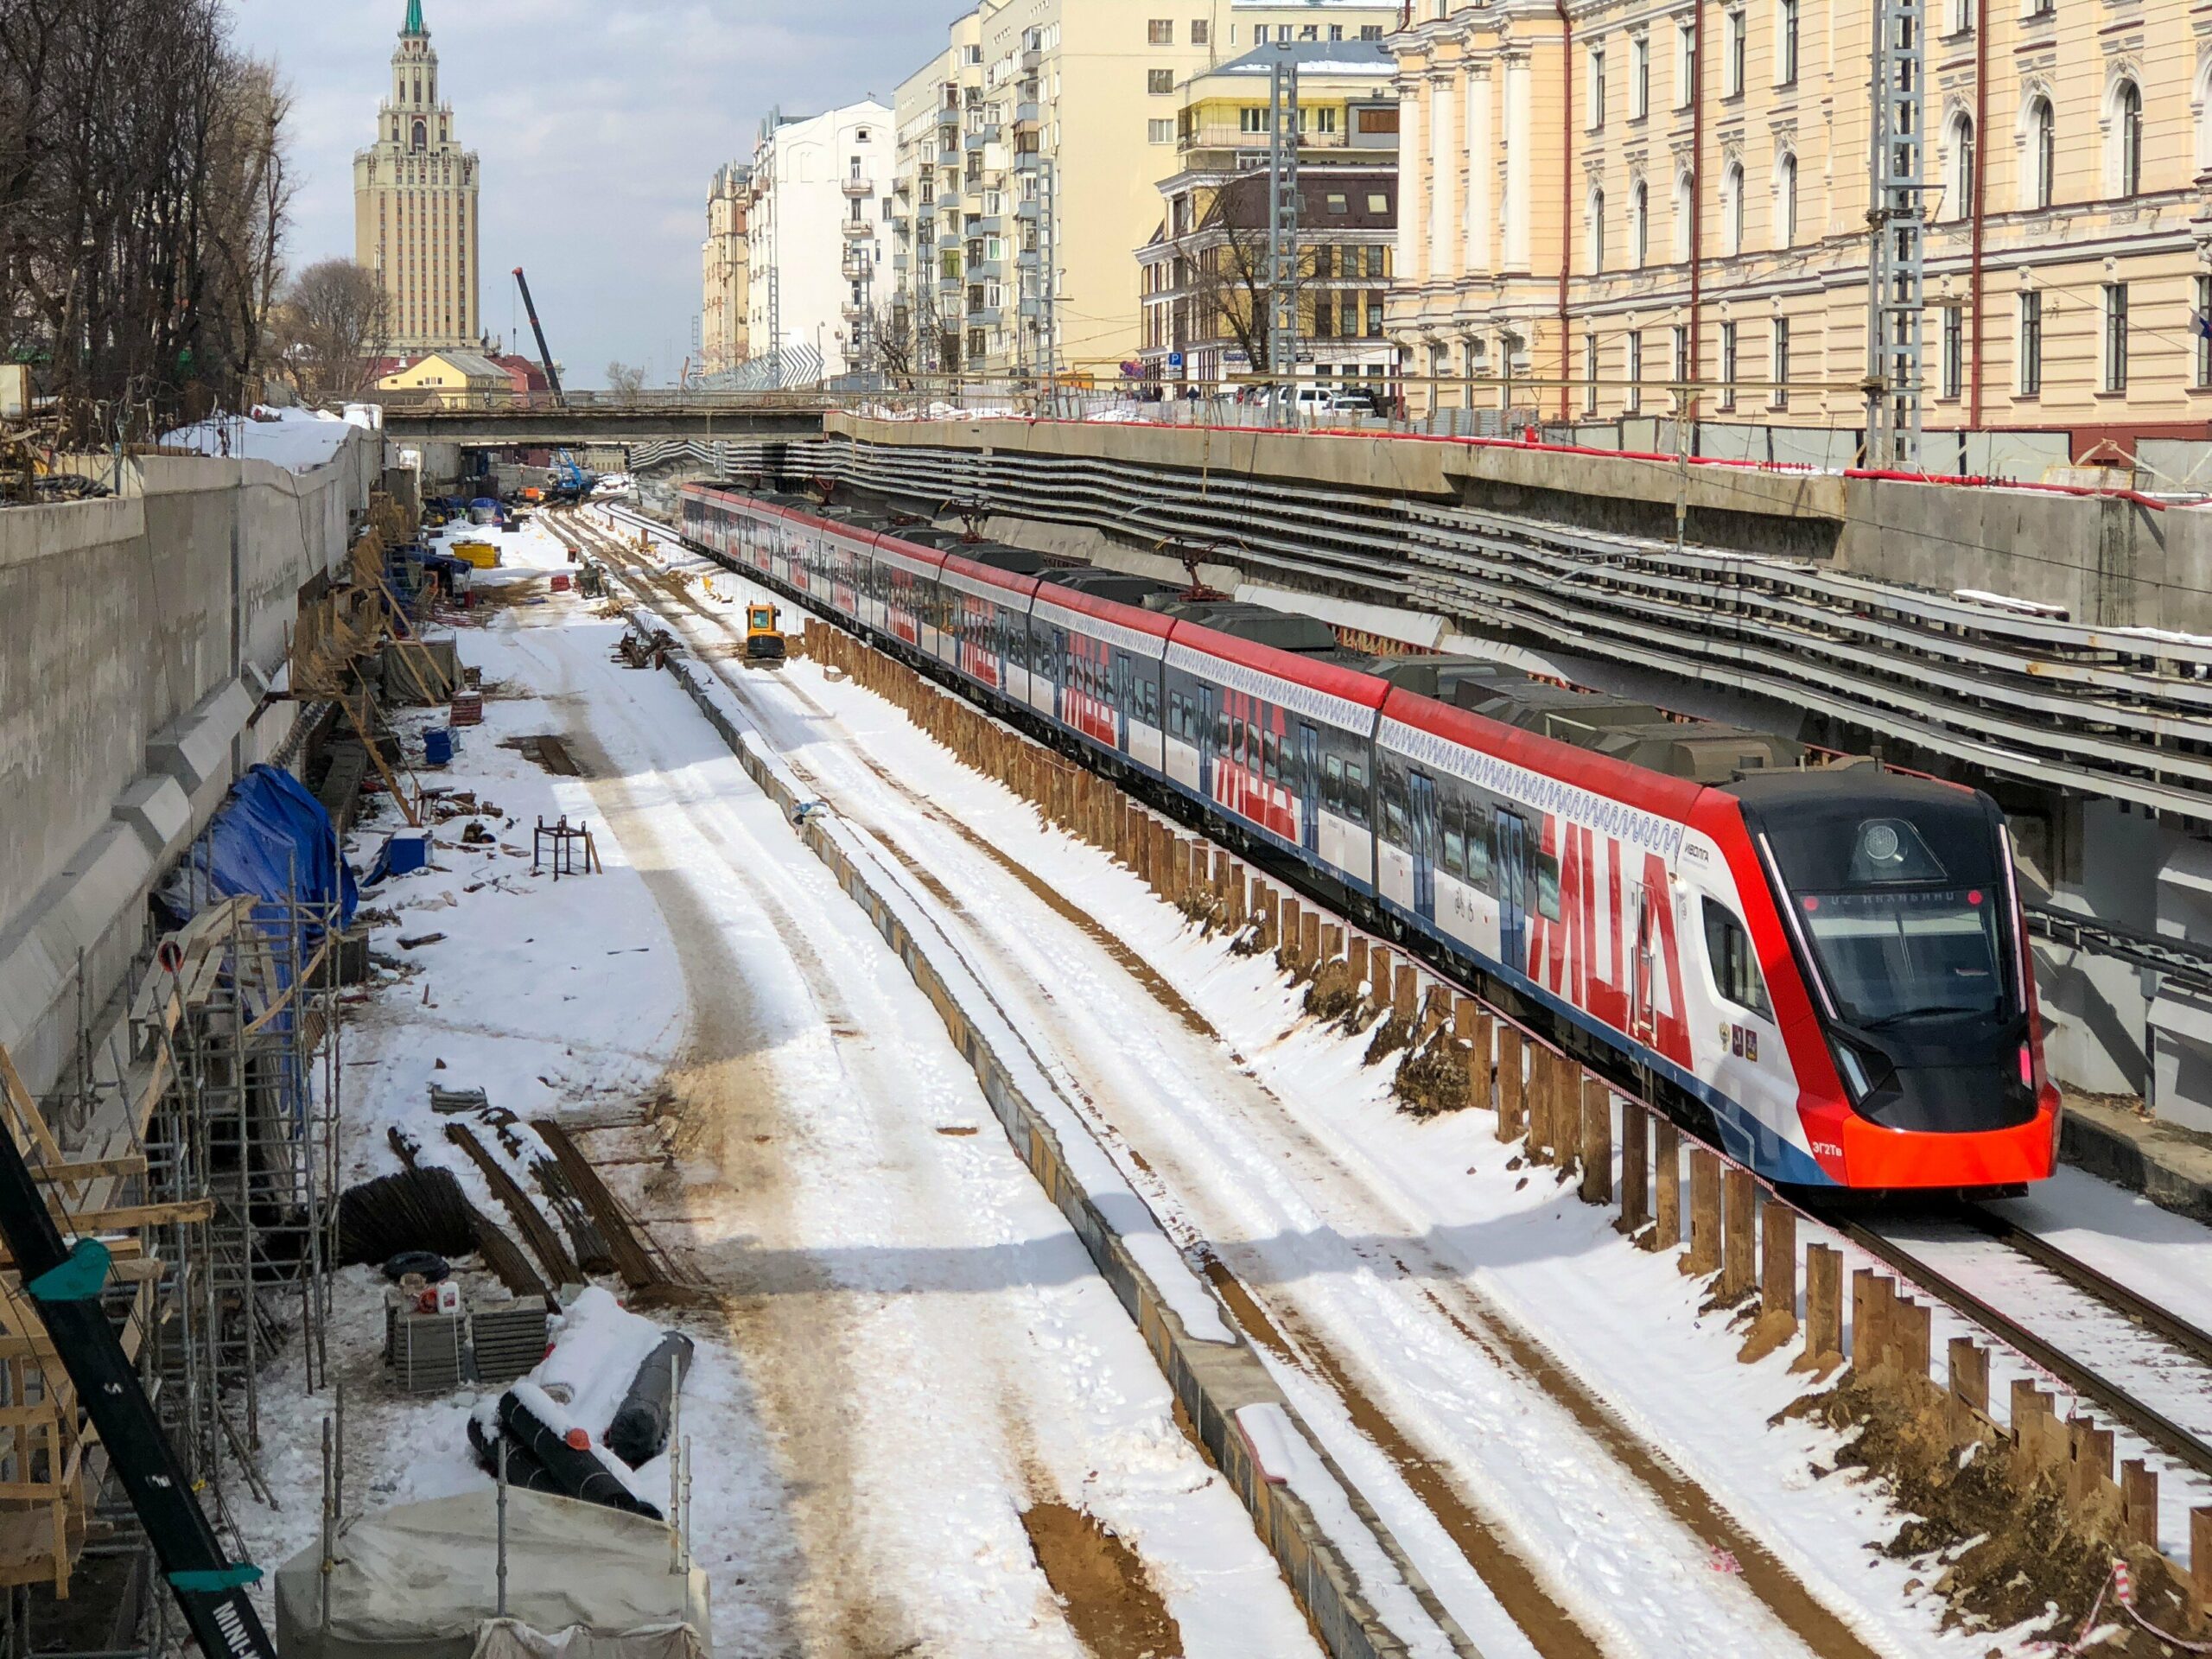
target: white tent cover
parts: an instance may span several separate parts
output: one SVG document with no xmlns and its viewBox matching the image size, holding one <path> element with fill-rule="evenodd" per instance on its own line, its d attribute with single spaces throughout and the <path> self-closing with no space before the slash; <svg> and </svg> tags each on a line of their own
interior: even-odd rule
<svg viewBox="0 0 2212 1659">
<path fill-rule="evenodd" d="M 321 1545 L 305 1549 L 279 1569 L 276 1580 L 277 1642 L 283 1659 L 709 1659 L 711 1625 L 705 1572 L 671 1573 L 669 1528 L 659 1522 L 562 1497 L 511 1489 L 508 1494 L 508 1619 L 497 1619 L 497 1493 L 488 1490 L 386 1510 L 354 1521 L 339 1534 L 327 1625 L 321 1621 Z"/>
</svg>

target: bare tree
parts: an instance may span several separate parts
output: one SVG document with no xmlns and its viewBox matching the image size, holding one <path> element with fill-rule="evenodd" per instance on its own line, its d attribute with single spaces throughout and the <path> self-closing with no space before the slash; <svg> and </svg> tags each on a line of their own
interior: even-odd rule
<svg viewBox="0 0 2212 1659">
<path fill-rule="evenodd" d="M 1177 259 L 1185 266 L 1176 285 L 1190 288 L 1190 338 L 1193 340 L 1230 340 L 1245 353 L 1254 375 L 1270 373 L 1268 243 L 1268 229 L 1233 223 L 1218 214 L 1176 243 Z M 1311 247 L 1300 248 L 1297 270 L 1302 284 L 1315 275 L 1315 260 Z M 1300 308 L 1310 315 L 1312 302 L 1306 299 Z"/>
<path fill-rule="evenodd" d="M 135 439 L 245 398 L 263 355 L 288 200 L 282 150 L 289 101 L 267 68 L 232 51 L 222 0 L 0 0 L 0 355 L 31 363 L 76 439 Z"/>
<path fill-rule="evenodd" d="M 389 340 L 391 306 L 384 284 L 375 271 L 347 259 L 332 258 L 308 267 L 289 286 L 278 315 L 280 348 L 286 372 L 307 402 L 356 397 L 365 390 Z"/>
<path fill-rule="evenodd" d="M 647 372 L 643 368 L 626 365 L 619 360 L 611 360 L 607 366 L 606 376 L 609 389 L 625 401 L 633 400 L 644 387 L 647 378 Z"/>
</svg>

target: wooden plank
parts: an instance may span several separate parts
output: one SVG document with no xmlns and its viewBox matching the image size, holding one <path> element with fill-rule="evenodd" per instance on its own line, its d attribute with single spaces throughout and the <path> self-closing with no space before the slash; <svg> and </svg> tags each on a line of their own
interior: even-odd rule
<svg viewBox="0 0 2212 1659">
<path fill-rule="evenodd" d="M 446 1136 L 474 1161 L 556 1286 L 584 1283 L 585 1280 L 577 1264 L 556 1233 L 505 1167 L 496 1160 L 465 1124 L 448 1123 Z"/>
<path fill-rule="evenodd" d="M 26 1139 L 38 1149 L 41 1161 L 51 1166 L 62 1164 L 66 1159 L 29 1090 L 24 1084 L 7 1046 L 0 1043 L 0 1090 L 3 1090 L 19 1145 Z M 74 1182 L 69 1185 L 73 1194 Z"/>
<path fill-rule="evenodd" d="M 46 1183 L 102 1177 L 121 1178 L 142 1175 L 147 1173 L 147 1160 L 142 1154 L 124 1157 L 73 1162 L 36 1168 L 32 1172 L 35 1180 Z"/>
</svg>

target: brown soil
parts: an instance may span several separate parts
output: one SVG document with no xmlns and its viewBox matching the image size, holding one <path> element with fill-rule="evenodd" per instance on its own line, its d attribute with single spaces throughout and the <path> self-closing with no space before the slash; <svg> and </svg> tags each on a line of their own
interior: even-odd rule
<svg viewBox="0 0 2212 1659">
<path fill-rule="evenodd" d="M 1324 1346 L 1308 1340 L 1296 1346 L 1253 1293 L 1224 1263 L 1209 1254 L 1203 1258 L 1203 1269 L 1245 1334 L 1283 1362 L 1317 1375 L 1341 1398 L 1355 1426 L 1382 1451 L 1516 1624 L 1546 1659 L 1601 1659 L 1602 1647 L 1541 1584 L 1531 1567 L 1459 1494 L 1446 1472 L 1410 1442 L 1395 1423 Z"/>
<path fill-rule="evenodd" d="M 1141 1557 L 1093 1516 L 1058 1503 L 1039 1502 L 1024 1512 L 1021 1517 L 1040 1568 L 1063 1606 L 1070 1626 L 1094 1659 L 1182 1659 L 1181 1631 L 1147 1576 Z"/>
<path fill-rule="evenodd" d="M 1908 1519 L 1885 1548 L 1893 1558 L 1926 1560 L 1936 1591 L 1947 1599 L 1946 1625 L 1996 1630 L 2041 1618 L 2055 1606 L 2043 1630 L 2055 1639 L 2075 1637 L 2106 1584 L 2115 1556 L 2126 1556 L 2133 1571 L 2138 1610 L 2150 1623 L 2176 1632 L 2196 1634 L 2185 1592 L 2158 1553 L 2120 1540 L 2116 1515 L 2102 1523 L 2082 1521 L 2054 1477 L 2031 1470 L 2003 1436 L 1988 1433 L 1963 1466 L 1949 1434 L 1942 1392 L 1923 1382 L 1916 1402 L 1897 1383 L 1847 1372 L 1833 1389 L 1800 1402 L 1789 1413 L 1859 1433 L 1838 1459 L 1838 1467 L 1860 1470 L 1883 1484 Z M 2100 1654 L 2164 1656 L 2174 1649 L 2133 1626 L 2096 1649 Z M 2119 1617 L 2108 1597 L 2103 1616 Z"/>
<path fill-rule="evenodd" d="M 1390 1055 L 1408 1046 L 1413 1040 L 1415 1029 L 1415 1019 L 1394 1012 L 1375 1030 L 1362 1063 L 1368 1067 L 1378 1065 Z"/>
<path fill-rule="evenodd" d="M 1321 1023 L 1340 1022 L 1347 1031 L 1358 1029 L 1370 1013 L 1362 994 L 1362 984 L 1353 977 L 1349 963 L 1339 957 L 1323 964 L 1314 975 L 1304 998 L 1305 1011 Z"/>
<path fill-rule="evenodd" d="M 1402 1112 L 1417 1118 L 1427 1118 L 1463 1109 L 1471 1104 L 1471 1048 L 1446 1026 L 1434 1032 L 1426 1043 L 1408 1050 L 1400 1065 L 1392 1087 Z"/>
</svg>

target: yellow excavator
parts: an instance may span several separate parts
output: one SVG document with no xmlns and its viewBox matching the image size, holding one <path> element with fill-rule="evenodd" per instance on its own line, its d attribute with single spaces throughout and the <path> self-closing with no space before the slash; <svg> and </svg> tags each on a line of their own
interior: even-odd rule
<svg viewBox="0 0 2212 1659">
<path fill-rule="evenodd" d="M 772 604 L 758 601 L 747 606 L 744 659 L 748 665 L 780 668 L 787 658 L 787 644 L 780 627 L 778 611 Z"/>
</svg>

